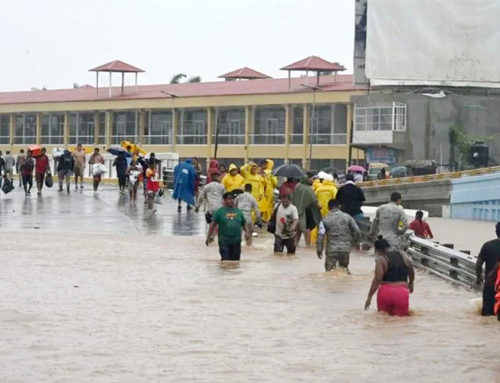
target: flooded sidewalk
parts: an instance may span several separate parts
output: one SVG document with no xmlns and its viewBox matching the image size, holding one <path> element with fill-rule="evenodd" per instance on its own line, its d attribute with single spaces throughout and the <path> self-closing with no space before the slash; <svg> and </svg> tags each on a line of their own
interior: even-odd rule
<svg viewBox="0 0 500 383">
<path fill-rule="evenodd" d="M 139 202 L 134 216 L 125 199 L 109 186 L 96 197 L 89 191 L 61 195 L 51 190 L 41 200 L 12 194 L 0 199 L 0 225 L 2 240 L 0 282 L 0 380 L 11 382 L 164 382 L 299 382 L 408 381 L 413 382 L 472 381 L 499 381 L 500 367 L 494 356 L 500 328 L 495 318 L 481 318 L 471 300 L 479 297 L 474 292 L 455 287 L 425 273 L 417 271 L 415 292 L 409 300 L 413 315 L 408 318 L 393 318 L 376 312 L 375 298 L 370 311 L 362 310 L 374 268 L 373 255 L 353 254 L 351 258 L 351 276 L 336 272 L 324 274 L 322 263 L 311 250 L 300 246 L 297 257 L 272 255 L 272 237 L 263 234 L 256 238 L 253 249 L 243 248 L 241 263 L 220 263 L 217 246 L 205 247 L 204 240 L 205 225 L 203 215 L 184 211 L 179 215 L 174 201 L 167 197 L 154 217 L 145 218 Z"/>
</svg>

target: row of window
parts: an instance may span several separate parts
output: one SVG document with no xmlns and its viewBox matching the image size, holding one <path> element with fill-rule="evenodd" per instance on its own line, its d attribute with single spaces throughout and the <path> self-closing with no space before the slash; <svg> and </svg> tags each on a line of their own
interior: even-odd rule
<svg viewBox="0 0 500 383">
<path fill-rule="evenodd" d="M 334 104 L 336 105 L 318 105 L 310 110 L 310 136 L 313 144 L 346 144 L 347 106 Z M 256 107 L 252 116 L 253 130 L 250 135 L 250 143 L 255 144 L 285 144 L 285 109 L 281 107 Z M 98 144 L 106 144 L 105 126 L 106 113 L 77 112 L 69 114 L 69 144 L 93 144 L 98 125 Z M 215 110 L 213 116 L 214 130 L 212 139 L 214 143 L 216 134 L 218 143 L 229 145 L 243 145 L 245 141 L 245 110 L 241 108 Z M 207 114 L 205 109 L 194 110 L 187 109 L 179 111 L 179 122 L 177 144 L 207 144 Z M 145 113 L 144 144 L 165 145 L 171 144 L 173 139 L 172 118 L 172 110 L 162 110 Z M 113 112 L 112 120 L 111 143 L 116 144 L 124 140 L 139 141 L 140 111 Z M 60 113 L 42 114 L 41 131 L 41 144 L 61 145 L 64 141 L 64 114 Z M 30 144 L 36 141 L 36 114 L 15 115 L 14 144 Z M 291 144 L 303 144 L 304 111 L 303 107 L 293 107 L 293 123 L 290 139 Z M 9 115 L 0 115 L 0 144 L 8 144 L 10 139 Z"/>
<path fill-rule="evenodd" d="M 393 102 L 392 105 L 374 106 L 367 107 L 355 106 L 354 111 L 354 129 L 357 131 L 406 131 L 407 109 L 407 105 L 403 103 Z"/>
</svg>

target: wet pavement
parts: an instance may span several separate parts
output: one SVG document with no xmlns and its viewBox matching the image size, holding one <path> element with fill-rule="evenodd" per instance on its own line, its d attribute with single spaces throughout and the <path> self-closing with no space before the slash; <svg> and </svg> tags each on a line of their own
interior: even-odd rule
<svg viewBox="0 0 500 383">
<path fill-rule="evenodd" d="M 183 214 L 178 214 L 175 203 L 168 192 L 158 201 L 162 204 L 155 204 L 156 213 L 152 216 L 145 208 L 143 195 L 138 195 L 136 206 L 130 206 L 128 194 L 123 195 L 117 192 L 117 186 L 103 184 L 96 195 L 93 191 L 91 185 L 86 184 L 83 189 L 76 190 L 73 184 L 68 195 L 65 188 L 59 193 L 57 185 L 49 189 L 44 187 L 41 197 L 37 196 L 36 188 L 32 189 L 30 197 L 26 197 L 21 189 L 17 188 L 7 195 L 1 193 L 0 202 L 0 226 L 9 229 L 34 228 L 42 230 L 96 232 L 109 232 L 125 234 L 143 234 L 184 235 L 189 236 L 198 235 L 206 230 L 203 214 L 196 214 L 192 211 L 186 214 L 186 207 L 183 203 Z"/>
<path fill-rule="evenodd" d="M 395 381 L 416 382 L 500 382 L 500 366 L 496 359 L 500 327 L 495 318 L 481 318 L 477 311 L 477 293 L 463 288 L 458 288 L 422 272 L 417 272 L 414 293 L 410 300 L 412 315 L 407 318 L 393 318 L 376 312 L 375 297 L 370 310 L 364 311 L 363 306 L 373 273 L 373 256 L 369 254 L 352 254 L 350 276 L 340 272 L 324 273 L 322 263 L 311 249 L 301 246 L 296 256 L 277 256 L 272 254 L 272 237 L 263 234 L 256 238 L 252 248 L 243 247 L 241 263 L 220 263 L 216 246 L 205 247 L 202 233 L 206 229 L 202 213 L 176 212 L 176 204 L 167 197 L 153 218 L 143 212 L 143 204 L 130 209 L 127 199 L 119 196 L 115 186 L 106 186 L 95 198 L 88 187 L 84 191 L 70 194 L 47 191 L 41 199 L 33 196 L 27 200 L 19 190 L 0 198 L 0 225 L 3 243 L 0 255 L 0 381 L 15 382 L 373 382 Z M 431 225 L 437 237 L 469 237 L 469 243 L 482 236 L 491 224 L 432 220 Z"/>
</svg>

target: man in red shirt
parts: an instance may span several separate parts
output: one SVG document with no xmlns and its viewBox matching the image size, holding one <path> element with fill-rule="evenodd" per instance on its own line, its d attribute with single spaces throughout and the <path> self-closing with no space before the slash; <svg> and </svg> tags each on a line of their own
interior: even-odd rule
<svg viewBox="0 0 500 383">
<path fill-rule="evenodd" d="M 425 238 L 433 238 L 433 235 L 431 231 L 430 227 L 427 222 L 423 221 L 423 212 L 421 211 L 417 211 L 416 213 L 415 220 L 410 223 L 409 228 L 409 229 L 414 231 L 416 236 L 418 237 Z"/>
<path fill-rule="evenodd" d="M 38 196 L 41 196 L 41 192 L 43 187 L 45 176 L 46 174 L 50 174 L 50 170 L 49 159 L 46 154 L 46 149 L 42 147 L 40 156 L 36 158 L 35 175 L 36 182 L 38 191 Z"/>
</svg>

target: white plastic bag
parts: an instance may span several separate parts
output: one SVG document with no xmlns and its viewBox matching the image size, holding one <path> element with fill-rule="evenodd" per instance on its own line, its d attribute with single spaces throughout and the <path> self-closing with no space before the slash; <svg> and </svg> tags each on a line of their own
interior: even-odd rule
<svg viewBox="0 0 500 383">
<path fill-rule="evenodd" d="M 98 164 L 93 164 L 92 170 L 92 174 L 95 176 L 101 175 L 105 173 L 107 173 L 106 167 L 101 163 L 96 163 Z"/>
</svg>

